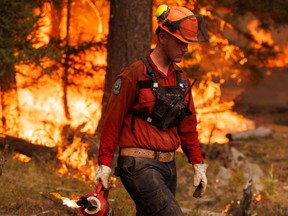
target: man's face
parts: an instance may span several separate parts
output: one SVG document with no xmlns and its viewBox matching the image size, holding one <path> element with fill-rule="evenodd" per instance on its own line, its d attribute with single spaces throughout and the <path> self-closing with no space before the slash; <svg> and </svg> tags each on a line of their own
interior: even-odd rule
<svg viewBox="0 0 288 216">
<path fill-rule="evenodd" d="M 183 57 L 188 50 L 188 44 L 181 41 L 175 37 L 167 33 L 164 33 L 163 43 L 163 48 L 165 52 L 170 61 L 178 63 L 181 62 Z"/>
</svg>

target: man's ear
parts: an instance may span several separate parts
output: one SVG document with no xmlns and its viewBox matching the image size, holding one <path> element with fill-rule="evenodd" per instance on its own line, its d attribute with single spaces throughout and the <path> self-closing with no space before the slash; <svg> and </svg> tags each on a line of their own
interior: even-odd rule
<svg viewBox="0 0 288 216">
<path fill-rule="evenodd" d="M 160 31 L 158 35 L 159 41 L 161 43 L 166 42 L 168 38 L 168 36 L 166 32 L 162 31 Z"/>
</svg>

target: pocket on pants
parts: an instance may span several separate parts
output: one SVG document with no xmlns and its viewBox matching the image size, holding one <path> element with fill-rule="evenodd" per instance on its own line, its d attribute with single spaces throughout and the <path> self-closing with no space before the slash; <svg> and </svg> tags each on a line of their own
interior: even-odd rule
<svg viewBox="0 0 288 216">
<path fill-rule="evenodd" d="M 135 159 L 134 157 L 126 156 L 119 156 L 118 161 L 118 167 L 120 176 L 124 174 L 126 174 L 133 175 L 135 168 Z"/>
</svg>

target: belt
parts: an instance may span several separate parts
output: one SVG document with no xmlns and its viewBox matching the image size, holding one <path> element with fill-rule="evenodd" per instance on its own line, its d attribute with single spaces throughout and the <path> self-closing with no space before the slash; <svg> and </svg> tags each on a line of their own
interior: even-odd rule
<svg viewBox="0 0 288 216">
<path fill-rule="evenodd" d="M 175 153 L 174 151 L 170 152 L 158 151 L 145 149 L 139 148 L 129 147 L 127 148 L 121 148 L 120 153 L 121 156 L 127 156 L 138 157 L 142 157 L 147 158 L 154 159 L 160 162 L 169 162 L 173 161 L 175 157 Z"/>
</svg>

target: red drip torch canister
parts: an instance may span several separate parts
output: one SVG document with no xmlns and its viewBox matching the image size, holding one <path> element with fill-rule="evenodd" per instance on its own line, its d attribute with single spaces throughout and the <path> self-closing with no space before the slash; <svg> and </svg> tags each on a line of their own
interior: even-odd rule
<svg viewBox="0 0 288 216">
<path fill-rule="evenodd" d="M 103 195 L 101 193 L 102 188 L 102 184 L 100 181 L 96 189 L 95 193 L 91 193 L 81 197 L 80 200 L 77 201 L 77 205 L 80 206 L 79 210 L 82 216 L 113 216 L 113 212 L 111 207 L 109 206 L 108 199 L 109 190 L 104 190 Z"/>
</svg>

